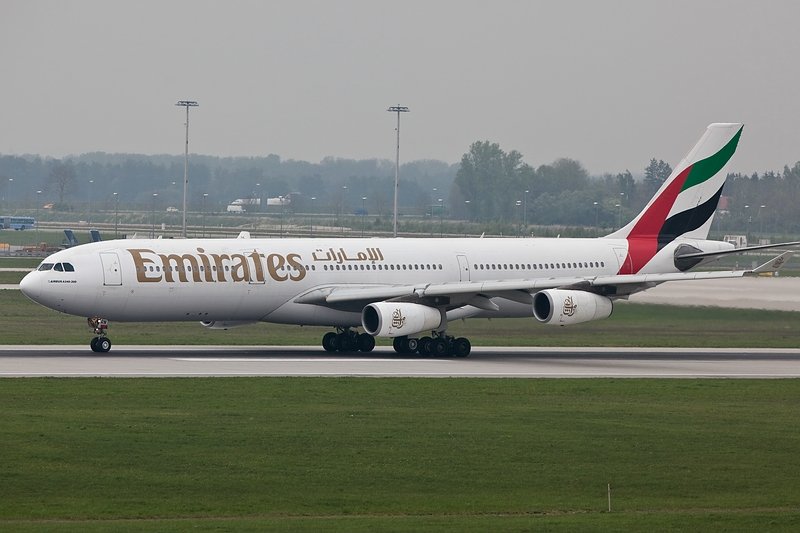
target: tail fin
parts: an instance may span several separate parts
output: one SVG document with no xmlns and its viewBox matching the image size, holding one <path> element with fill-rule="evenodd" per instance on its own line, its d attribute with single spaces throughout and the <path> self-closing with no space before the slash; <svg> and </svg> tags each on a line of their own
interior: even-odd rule
<svg viewBox="0 0 800 533">
<path fill-rule="evenodd" d="M 64 232 L 67 240 L 66 242 L 66 246 L 68 247 L 77 246 L 78 242 L 74 234 L 73 230 L 69 229 L 65 229 Z"/>
<path fill-rule="evenodd" d="M 726 174 L 723 170 L 735 151 L 743 128 L 742 123 L 716 123 L 708 126 L 703 136 L 672 173 L 639 215 L 627 225 L 606 237 L 628 239 L 628 256 L 620 273 L 636 273 L 661 249 L 680 236 L 703 239 L 707 237 L 725 181 Z"/>
</svg>

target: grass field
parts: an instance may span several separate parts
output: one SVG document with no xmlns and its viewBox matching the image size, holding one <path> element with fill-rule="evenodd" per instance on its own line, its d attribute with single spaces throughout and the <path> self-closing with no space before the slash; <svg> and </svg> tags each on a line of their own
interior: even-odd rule
<svg viewBox="0 0 800 533">
<path fill-rule="evenodd" d="M 620 302 L 609 319 L 563 328 L 539 324 L 533 318 L 492 320 L 481 319 L 453 322 L 448 330 L 451 334 L 468 336 L 475 346 L 579 346 L 716 347 L 800 347 L 800 313 L 775 311 L 647 305 Z M 112 323 L 108 333 L 114 344 L 221 344 L 244 345 L 317 345 L 328 328 L 259 324 L 224 331 L 204 329 L 198 322 L 178 323 Z M 91 335 L 84 319 L 58 313 L 33 303 L 16 290 L 0 290 L 0 327 L 2 344 L 88 344 Z M 378 339 L 378 345 L 391 345 L 387 339 Z"/>
<path fill-rule="evenodd" d="M 217 378 L 213 379 L 15 379 L 2 382 L 3 429 L 0 433 L 0 530 L 118 531 L 253 530 L 413 531 L 588 530 L 796 530 L 800 525 L 800 435 L 796 428 L 800 394 L 800 380 L 582 380 Z M 612 485 L 612 513 L 607 511 L 607 483 Z"/>
</svg>

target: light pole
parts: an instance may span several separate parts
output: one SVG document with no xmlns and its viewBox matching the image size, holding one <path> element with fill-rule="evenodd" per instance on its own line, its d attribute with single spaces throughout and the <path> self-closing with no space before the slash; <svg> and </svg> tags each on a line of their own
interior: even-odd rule
<svg viewBox="0 0 800 533">
<path fill-rule="evenodd" d="M 361 237 L 363 238 L 364 234 L 365 224 L 365 220 L 366 212 L 365 203 L 367 199 L 368 198 L 364 196 L 360 199 L 362 199 L 362 209 L 361 214 L 362 220 Z"/>
<path fill-rule="evenodd" d="M 36 205 L 36 218 L 35 222 L 37 235 L 37 240 L 38 242 L 39 230 L 39 219 L 41 204 L 41 197 L 42 191 L 37 189 L 36 194 L 37 192 L 36 200 L 37 204 Z"/>
<path fill-rule="evenodd" d="M 746 238 L 750 239 L 749 238 L 750 224 L 751 223 L 752 217 L 749 213 L 750 213 L 749 208 L 750 207 L 747 203 L 746 205 L 744 205 L 746 220 Z"/>
<path fill-rule="evenodd" d="M 443 215 L 444 211 L 443 204 L 443 198 L 439 198 L 438 201 L 440 205 L 440 238 L 443 237 Z"/>
<path fill-rule="evenodd" d="M 763 231 L 764 225 L 762 213 L 762 209 L 766 207 L 766 205 L 760 205 L 758 214 L 759 220 L 760 229 L 759 230 L 759 239 L 763 239 L 764 235 Z"/>
<path fill-rule="evenodd" d="M 198 106 L 198 102 L 194 101 L 182 100 L 184 101 L 179 101 L 174 105 L 186 108 L 186 116 L 185 129 L 186 133 L 185 140 L 185 162 L 184 183 L 183 198 L 182 221 L 182 237 L 187 239 L 186 222 L 187 194 L 188 190 L 188 167 L 189 127 L 189 108 Z"/>
<path fill-rule="evenodd" d="M 119 197 L 118 192 L 113 192 L 114 201 L 115 205 L 115 238 L 118 238 L 118 223 L 119 201 Z"/>
<path fill-rule="evenodd" d="M 206 200 L 208 196 L 208 193 L 203 193 L 202 196 L 202 237 L 205 238 L 206 234 Z"/>
<path fill-rule="evenodd" d="M 312 196 L 311 199 L 311 206 L 310 227 L 310 236 L 313 237 L 313 218 L 315 210 L 314 207 L 315 207 L 315 203 L 316 197 Z"/>
<path fill-rule="evenodd" d="M 8 197 L 9 215 L 13 214 L 11 212 L 12 201 L 11 198 L 11 190 L 13 183 L 14 179 L 9 177 L 8 182 L 9 182 L 8 187 L 8 193 L 7 195 Z"/>
<path fill-rule="evenodd" d="M 519 209 L 523 203 L 524 202 L 520 200 L 516 200 L 515 203 L 515 207 L 517 208 L 518 230 L 518 238 L 520 237 L 521 233 L 522 225 L 521 227 L 522 217 L 520 216 Z"/>
<path fill-rule="evenodd" d="M 595 210 L 595 228 L 598 229 L 599 227 L 599 212 L 598 214 L 599 207 L 599 203 L 595 200 L 593 203 Z"/>
<path fill-rule="evenodd" d="M 527 197 L 530 191 L 526 189 L 524 192 L 523 205 L 523 225 L 526 229 L 526 233 L 527 231 Z"/>
<path fill-rule="evenodd" d="M 345 199 L 348 187 L 346 185 L 342 187 L 343 192 L 342 193 L 342 197 L 340 211 L 340 224 L 342 235 L 343 237 L 345 234 L 344 225 Z"/>
<path fill-rule="evenodd" d="M 91 223 L 92 205 L 92 192 L 94 180 L 92 179 L 91 179 L 88 181 L 89 185 L 88 202 L 87 219 L 87 223 Z"/>
<path fill-rule="evenodd" d="M 394 189 L 393 229 L 393 236 L 397 237 L 398 198 L 399 178 L 399 163 L 400 141 L 400 113 L 409 112 L 409 108 L 408 107 L 397 105 L 399 106 L 393 106 L 387 109 L 387 111 L 397 113 L 397 125 L 396 132 L 397 136 L 396 149 L 396 167 Z"/>
<path fill-rule="evenodd" d="M 152 195 L 151 212 L 151 223 L 152 227 L 151 232 L 151 238 L 155 238 L 155 207 L 156 199 L 158 195 L 158 193 L 153 193 Z"/>
<path fill-rule="evenodd" d="M 618 219 L 617 229 L 621 228 L 621 205 L 622 204 L 618 203 L 614 205 L 617 209 Z"/>
</svg>

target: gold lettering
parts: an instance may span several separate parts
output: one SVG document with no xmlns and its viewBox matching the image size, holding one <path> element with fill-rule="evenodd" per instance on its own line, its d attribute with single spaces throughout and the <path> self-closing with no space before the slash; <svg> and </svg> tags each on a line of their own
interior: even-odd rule
<svg viewBox="0 0 800 533">
<path fill-rule="evenodd" d="M 241 254 L 231 254 L 231 260 L 236 262 L 231 267 L 231 277 L 233 282 L 250 281 L 250 272 L 249 265 L 245 256 Z"/>
<path fill-rule="evenodd" d="M 213 282 L 215 281 L 212 275 L 212 271 L 208 257 L 205 253 L 204 248 L 197 248 L 197 251 L 201 254 L 200 258 L 202 262 L 202 266 L 204 271 L 205 282 Z"/>
<path fill-rule="evenodd" d="M 260 254 L 254 249 L 250 256 L 252 260 L 255 267 L 255 271 L 256 281 L 261 282 L 265 281 L 263 268 L 261 259 L 264 255 Z"/>
<path fill-rule="evenodd" d="M 287 261 L 292 268 L 296 269 L 296 273 L 289 276 L 292 281 L 300 281 L 306 276 L 306 272 L 305 268 L 300 261 L 302 257 L 298 254 L 294 253 L 287 254 Z"/>
<path fill-rule="evenodd" d="M 192 273 L 192 277 L 193 281 L 198 282 L 202 281 L 200 275 L 197 259 L 193 255 L 189 254 L 177 255 L 179 254 L 159 254 L 165 274 L 165 278 L 167 282 L 173 282 L 172 272 L 171 271 L 173 261 L 177 269 L 180 282 L 188 282 L 186 271 L 190 269 Z"/>
<path fill-rule="evenodd" d="M 148 253 L 153 254 L 154 252 L 148 249 L 128 249 L 127 251 L 130 253 L 133 259 L 137 276 L 137 281 L 142 282 L 157 282 L 161 281 L 161 274 L 159 274 L 155 277 L 148 277 L 147 272 L 147 264 L 156 264 L 153 260 L 148 258 L 142 257 L 142 253 Z"/>
<path fill-rule="evenodd" d="M 278 281 L 286 281 L 288 278 L 288 276 L 279 274 L 277 271 L 285 265 L 285 260 L 283 256 L 279 254 L 269 254 L 266 259 L 267 263 L 267 268 L 270 276 L 273 280 Z"/>
<path fill-rule="evenodd" d="M 225 254 L 220 255 L 214 254 L 210 254 L 214 259 L 217 270 L 217 280 L 221 282 L 225 282 L 226 280 L 224 273 L 224 268 L 223 259 L 230 260 L 229 256 Z"/>
</svg>

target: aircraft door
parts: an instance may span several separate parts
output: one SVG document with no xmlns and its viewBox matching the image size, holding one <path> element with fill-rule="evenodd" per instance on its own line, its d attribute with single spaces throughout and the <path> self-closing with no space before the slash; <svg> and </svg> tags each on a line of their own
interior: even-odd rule
<svg viewBox="0 0 800 533">
<path fill-rule="evenodd" d="M 457 258 L 459 266 L 459 281 L 470 281 L 470 273 L 469 264 L 468 260 L 465 255 L 457 255 Z"/>
<path fill-rule="evenodd" d="M 100 255 L 103 269 L 104 285 L 109 286 L 122 286 L 122 280 L 120 264 L 118 254 L 115 252 L 102 252 Z"/>
</svg>

